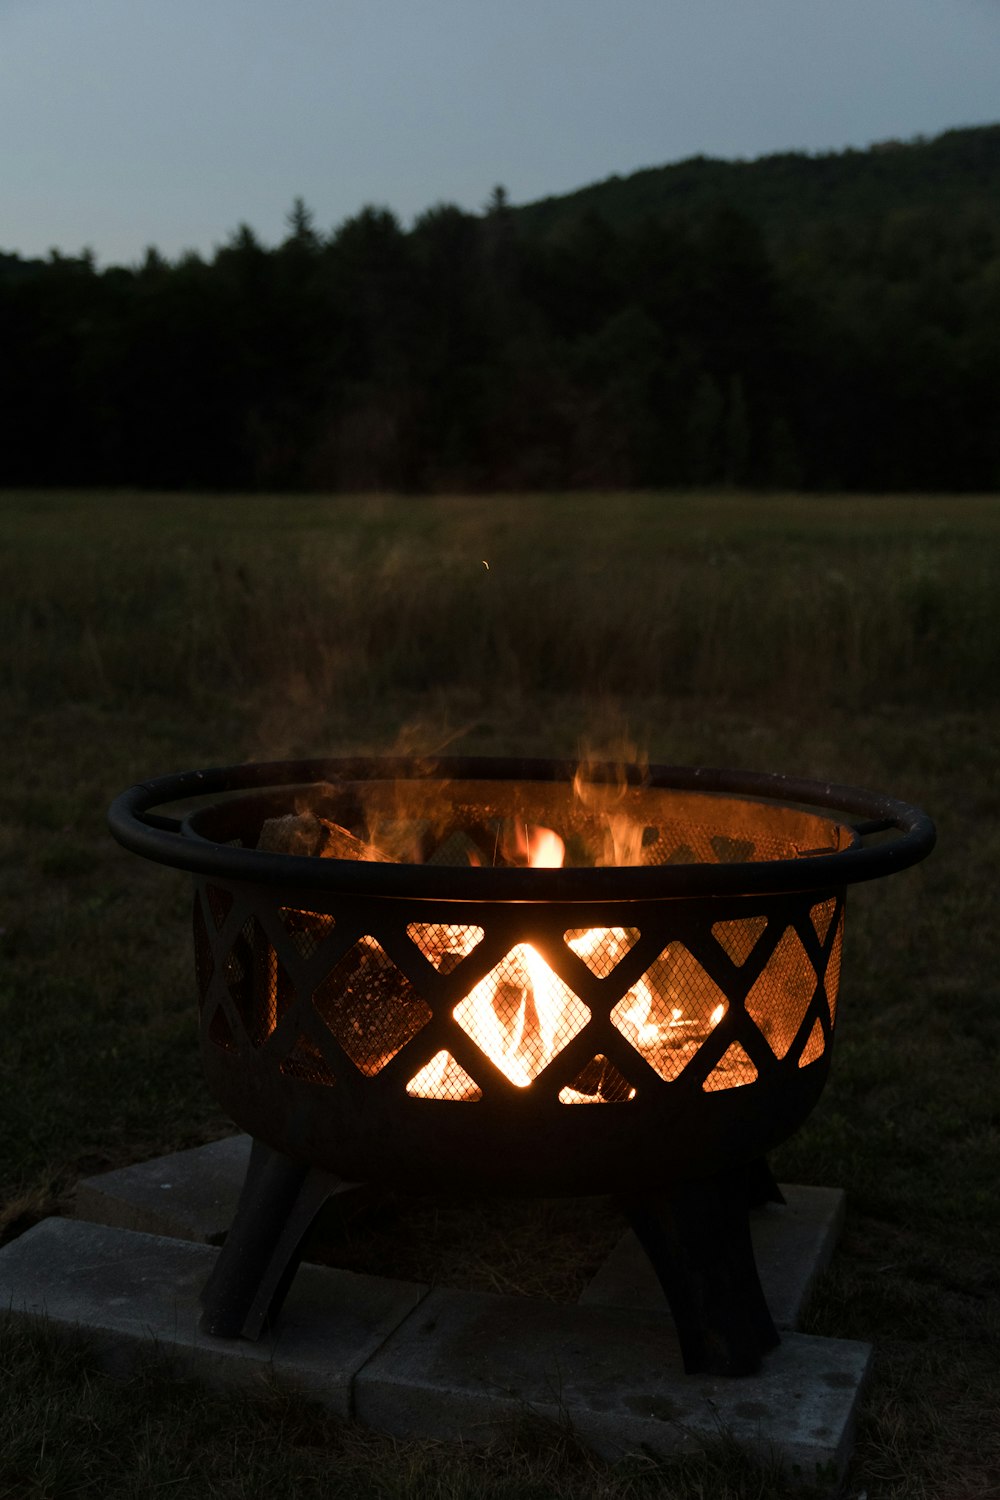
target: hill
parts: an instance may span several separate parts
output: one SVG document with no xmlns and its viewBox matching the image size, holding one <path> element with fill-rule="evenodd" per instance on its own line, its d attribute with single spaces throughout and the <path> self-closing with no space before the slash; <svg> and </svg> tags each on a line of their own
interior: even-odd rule
<svg viewBox="0 0 1000 1500">
<path fill-rule="evenodd" d="M 473 490 L 622 488 L 725 484 L 784 488 L 948 491 L 1000 489 L 1000 125 L 817 158 L 795 153 L 748 163 L 696 160 L 637 174 L 514 210 L 500 191 L 483 217 L 438 204 L 406 231 L 389 211 L 369 207 L 327 235 L 317 230 L 304 203 L 293 205 L 286 242 L 270 251 L 243 225 L 209 262 L 191 254 L 172 265 L 152 250 L 141 267 L 97 269 L 92 257 L 31 262 L 0 255 L 0 404 L 8 430 L 0 456 L 0 485 L 137 485 L 155 488 Z"/>
<path fill-rule="evenodd" d="M 548 197 L 514 209 L 520 231 L 532 237 L 558 238 L 573 230 L 583 217 L 597 215 L 619 231 L 634 228 L 647 219 L 699 221 L 725 207 L 752 219 L 772 250 L 783 251 L 833 225 L 873 224 L 898 213 L 967 214 L 972 211 L 1000 219 L 1000 126 L 996 125 L 950 130 L 936 138 L 880 142 L 866 149 L 813 155 L 800 152 L 775 154 L 748 161 L 697 157 L 600 181 L 565 195 Z"/>
</svg>

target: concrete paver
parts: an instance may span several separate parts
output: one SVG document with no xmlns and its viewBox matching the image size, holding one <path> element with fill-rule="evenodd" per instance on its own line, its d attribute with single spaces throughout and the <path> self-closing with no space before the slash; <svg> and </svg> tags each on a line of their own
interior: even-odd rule
<svg viewBox="0 0 1000 1500">
<path fill-rule="evenodd" d="M 219 1244 L 231 1225 L 249 1159 L 251 1142 L 249 1135 L 242 1134 L 81 1180 L 76 1187 L 75 1216 L 91 1222 L 175 1238 Z"/>
<path fill-rule="evenodd" d="M 725 1431 L 743 1446 L 778 1449 L 788 1467 L 798 1467 L 807 1479 L 842 1468 L 850 1448 L 856 1403 L 872 1352 L 867 1344 L 786 1333 L 758 1376 L 737 1378 L 685 1376 L 669 1315 L 593 1305 L 584 1307 L 441 1289 L 430 1294 L 359 1373 L 355 1382 L 355 1411 L 363 1423 L 395 1434 L 482 1441 L 527 1412 L 570 1425 L 587 1444 L 609 1459 L 644 1450 L 661 1454 L 697 1447 Z"/>
<path fill-rule="evenodd" d="M 257 1342 L 215 1339 L 198 1331 L 199 1295 L 219 1252 L 202 1244 L 51 1217 L 0 1250 L 0 1306 L 15 1315 L 42 1316 L 59 1329 L 85 1331 L 113 1366 L 122 1368 L 153 1343 L 204 1377 L 216 1381 L 252 1381 L 266 1370 L 304 1389 L 342 1417 L 350 1416 L 353 1376 L 427 1293 L 422 1285 L 304 1265 L 295 1278 L 274 1334 Z"/>
<path fill-rule="evenodd" d="M 742 1445 L 773 1447 L 807 1478 L 839 1472 L 851 1448 L 856 1407 L 872 1352 L 867 1344 L 791 1334 L 817 1273 L 828 1262 L 843 1219 L 844 1194 L 836 1189 L 784 1186 L 788 1206 L 769 1205 L 752 1214 L 752 1234 L 763 1288 L 783 1339 L 757 1376 L 732 1379 L 683 1375 L 676 1335 L 654 1272 L 632 1233 L 627 1231 L 575 1306 L 422 1286 L 307 1265 L 298 1271 L 275 1335 L 259 1344 L 211 1339 L 198 1332 L 198 1295 L 217 1253 L 206 1241 L 221 1240 L 231 1221 L 249 1153 L 248 1137 L 239 1136 L 91 1179 L 79 1186 L 76 1212 L 95 1223 L 48 1220 L 0 1252 L 0 1305 L 43 1314 L 62 1327 L 82 1326 L 116 1362 L 153 1340 L 212 1379 L 254 1379 L 266 1366 L 339 1413 L 394 1434 L 474 1441 L 486 1438 L 527 1413 L 573 1427 L 589 1446 L 611 1459 L 629 1452 L 663 1453 L 700 1447 L 724 1430 Z"/>
<path fill-rule="evenodd" d="M 845 1195 L 840 1189 L 782 1184 L 786 1205 L 768 1204 L 751 1212 L 750 1219 L 756 1264 L 767 1304 L 778 1329 L 795 1328 L 817 1275 L 829 1262 L 843 1223 Z M 580 1303 L 639 1309 L 662 1310 L 665 1300 L 654 1270 L 633 1232 L 627 1231 L 581 1295 Z"/>
</svg>

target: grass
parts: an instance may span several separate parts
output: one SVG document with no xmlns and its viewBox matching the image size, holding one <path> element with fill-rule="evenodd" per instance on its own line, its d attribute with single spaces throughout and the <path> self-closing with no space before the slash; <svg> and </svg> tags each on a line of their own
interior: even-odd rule
<svg viewBox="0 0 1000 1500">
<path fill-rule="evenodd" d="M 822 1104 L 774 1163 L 785 1179 L 845 1186 L 849 1203 L 846 1236 L 808 1314 L 813 1332 L 874 1340 L 877 1357 L 846 1492 L 876 1500 L 963 1500 L 1000 1491 L 998 1312 L 1000 1305 L 1000 1125 L 994 1069 L 1000 1038 L 994 883 L 1000 852 L 995 748 L 1000 738 L 1000 500 L 979 498 L 669 495 L 464 499 L 218 497 L 11 493 L 0 497 L 0 687 L 7 729 L 0 753 L 0 1227 L 11 1237 L 45 1214 L 69 1209 L 80 1176 L 212 1138 L 231 1129 L 205 1091 L 197 1061 L 185 878 L 120 852 L 103 831 L 103 812 L 114 793 L 146 774 L 255 757 L 403 748 L 563 755 L 628 739 L 652 759 L 770 769 L 873 786 L 925 806 L 939 822 L 940 846 L 924 866 L 851 893 L 836 1059 Z M 565 1432 L 529 1425 L 486 1454 L 440 1445 L 397 1443 L 340 1423 L 271 1390 L 223 1401 L 150 1362 L 127 1399 L 85 1348 L 65 1348 L 40 1331 L 6 1328 L 0 1339 L 0 1496 L 294 1495 L 715 1497 L 803 1495 L 807 1490 L 721 1447 L 706 1457 L 610 1469 L 578 1450 Z M 481 1235 L 480 1265 L 438 1270 L 546 1295 L 579 1269 L 557 1208 L 538 1226 L 518 1207 L 503 1237 Z M 540 1280 L 533 1251 L 545 1228 L 566 1268 Z M 447 1242 L 453 1205 L 426 1210 Z"/>
</svg>

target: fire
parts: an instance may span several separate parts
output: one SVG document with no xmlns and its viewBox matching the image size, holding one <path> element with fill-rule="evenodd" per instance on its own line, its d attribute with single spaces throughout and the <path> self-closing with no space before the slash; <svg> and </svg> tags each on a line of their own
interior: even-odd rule
<svg viewBox="0 0 1000 1500">
<path fill-rule="evenodd" d="M 485 1056 L 518 1088 L 527 1087 L 590 1019 L 590 1011 L 531 943 L 519 943 L 459 1002 L 453 1013 L 456 1021 Z M 613 1021 L 637 1050 L 651 1058 L 667 1049 L 690 1051 L 704 1038 L 706 1023 L 688 1018 L 682 1006 L 674 1005 L 666 1014 L 646 979 L 639 979 L 615 1009 Z M 409 1081 L 408 1094 L 423 1098 L 470 1099 L 479 1097 L 480 1089 L 451 1054 L 441 1050 Z M 505 853 L 532 868 L 560 868 L 566 851 L 561 837 L 549 828 L 520 826 Z M 632 945 L 624 929 L 595 927 L 567 935 L 567 947 L 586 962 L 594 959 L 610 970 Z M 443 929 L 427 926 L 416 939 L 427 957 L 441 953 Z M 562 1103 L 599 1103 L 603 1095 L 565 1087 L 559 1096 Z M 468 955 L 476 941 L 452 933 L 447 942 L 455 961 Z M 720 1003 L 711 1014 L 708 1030 L 718 1024 L 726 1008 Z M 637 1090 L 630 1088 L 626 1097 L 633 1098 Z"/>
</svg>

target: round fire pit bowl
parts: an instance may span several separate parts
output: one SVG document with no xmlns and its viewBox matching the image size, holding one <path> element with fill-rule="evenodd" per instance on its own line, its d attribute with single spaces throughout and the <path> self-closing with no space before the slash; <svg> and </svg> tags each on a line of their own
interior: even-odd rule
<svg viewBox="0 0 1000 1500">
<path fill-rule="evenodd" d="M 239 766 L 163 777 L 131 788 L 109 810 L 111 832 L 127 849 L 195 875 L 194 937 L 204 1068 L 211 1089 L 236 1124 L 284 1158 L 346 1178 L 405 1188 L 552 1194 L 645 1193 L 737 1168 L 756 1160 L 795 1130 L 818 1100 L 830 1066 L 842 950 L 846 886 L 911 866 L 934 846 L 934 824 L 912 806 L 866 791 L 767 775 L 690 768 L 589 766 L 583 779 L 575 765 L 550 761 L 343 759 Z"/>
</svg>

